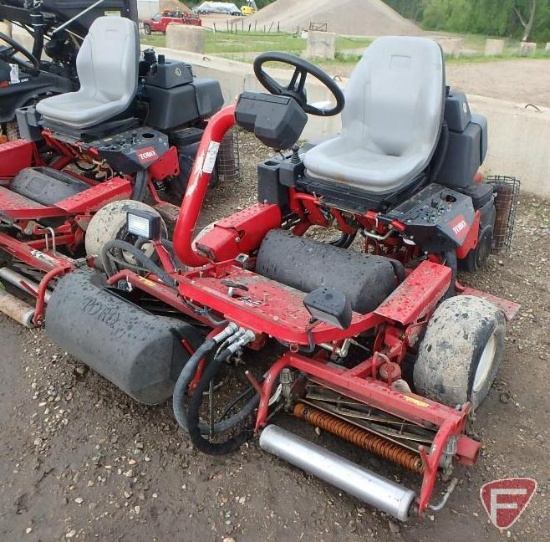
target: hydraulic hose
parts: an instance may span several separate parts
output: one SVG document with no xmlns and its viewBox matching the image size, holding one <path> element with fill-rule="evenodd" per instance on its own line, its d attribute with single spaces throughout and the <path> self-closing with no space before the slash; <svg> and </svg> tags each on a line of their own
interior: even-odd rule
<svg viewBox="0 0 550 542">
<path fill-rule="evenodd" d="M 213 359 L 206 368 L 200 379 L 189 404 L 188 415 L 188 429 L 191 440 L 194 446 L 199 450 L 209 455 L 217 456 L 227 454 L 232 452 L 239 448 L 251 435 L 251 429 L 247 428 L 242 430 L 234 436 L 220 443 L 213 443 L 203 436 L 199 421 L 199 414 L 203 401 L 203 395 L 208 389 L 212 380 L 214 379 L 222 364 L 233 352 L 230 348 L 225 348 L 222 352 Z M 242 421 L 247 417 L 243 415 L 243 408 L 238 415 Z M 213 430 L 213 434 L 219 431 Z"/>
<path fill-rule="evenodd" d="M 169 274 L 160 267 L 137 247 L 123 240 L 116 239 L 107 242 L 101 249 L 100 254 L 101 261 L 108 276 L 114 275 L 117 271 L 112 263 L 109 255 L 109 251 L 114 248 L 122 250 L 129 253 L 148 271 L 154 274 L 167 285 L 171 287 L 175 287 L 176 283 Z"/>
<path fill-rule="evenodd" d="M 443 256 L 445 260 L 445 264 L 450 268 L 452 273 L 451 278 L 451 282 L 447 291 L 444 295 L 443 299 L 446 299 L 455 295 L 455 284 L 457 276 L 458 271 L 456 251 L 450 250 L 443 253 Z"/>
<path fill-rule="evenodd" d="M 206 357 L 207 362 L 213 355 L 213 351 L 217 346 L 217 342 L 213 339 L 207 339 L 195 352 L 188 360 L 180 374 L 176 383 L 173 393 L 173 411 L 177 422 L 183 429 L 188 430 L 187 416 L 184 405 L 184 401 L 188 386 L 194 375 L 201 359 Z"/>
<path fill-rule="evenodd" d="M 173 408 L 175 417 L 179 425 L 184 429 L 189 431 L 188 413 L 185 408 L 185 397 L 188 387 L 194 376 L 200 360 L 205 357 L 207 365 L 211 365 L 211 360 L 213 356 L 213 348 L 218 344 L 212 339 L 205 342 L 186 363 L 176 383 L 173 394 Z M 211 430 L 215 433 L 222 433 L 230 430 L 238 425 L 244 420 L 258 407 L 260 398 L 257 393 L 234 415 L 216 422 L 212 427 L 205 424 L 199 424 L 199 429 L 201 434 L 205 435 L 209 434 Z M 198 393 L 195 389 L 193 397 Z M 213 347 L 210 341 L 214 342 Z M 217 365 L 219 370 L 220 364 Z"/>
<path fill-rule="evenodd" d="M 137 171 L 134 183 L 134 187 L 131 195 L 131 199 L 137 201 L 142 201 L 144 198 L 147 185 L 147 170 Z"/>
<path fill-rule="evenodd" d="M 342 233 L 340 237 L 337 240 L 331 241 L 330 245 L 331 244 L 337 247 L 346 249 L 350 247 L 356 237 L 357 231 L 353 232 L 355 233 L 350 234 Z"/>
</svg>

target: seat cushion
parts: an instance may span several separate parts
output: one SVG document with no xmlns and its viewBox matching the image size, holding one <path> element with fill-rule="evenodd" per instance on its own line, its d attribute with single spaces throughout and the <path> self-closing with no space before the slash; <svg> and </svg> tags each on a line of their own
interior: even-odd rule
<svg viewBox="0 0 550 542">
<path fill-rule="evenodd" d="M 84 92 L 78 92 L 62 94 L 48 98 L 43 100 L 37 105 L 37 109 L 45 118 L 66 124 L 76 128 L 85 128 L 105 121 L 123 112 L 129 105 L 128 100 L 121 99 L 114 101 L 109 101 L 107 97 L 103 96 L 89 96 Z"/>
<path fill-rule="evenodd" d="M 342 131 L 340 135 L 317 146 L 306 153 L 304 161 L 309 177 L 359 188 L 374 194 L 388 193 L 403 188 L 426 169 L 436 148 L 442 124 L 445 92 L 445 81 L 442 51 L 437 43 L 425 38 L 397 37 L 383 37 L 374 41 L 356 67 L 349 81 L 345 92 L 346 104 L 342 113 Z"/>
<path fill-rule="evenodd" d="M 412 153 L 401 156 L 391 156 L 370 149 L 357 146 L 351 138 L 343 136 L 323 142 L 306 153 L 306 164 L 308 176 L 336 184 L 340 184 L 366 190 L 375 193 L 384 193 L 397 189 L 418 176 L 425 167 L 424 153 Z"/>
</svg>

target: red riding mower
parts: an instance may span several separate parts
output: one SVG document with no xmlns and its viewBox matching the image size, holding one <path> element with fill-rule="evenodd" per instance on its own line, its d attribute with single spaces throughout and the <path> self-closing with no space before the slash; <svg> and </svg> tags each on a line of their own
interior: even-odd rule
<svg viewBox="0 0 550 542">
<path fill-rule="evenodd" d="M 83 242 L 87 231 L 86 246 L 88 252 L 95 253 L 97 245 L 115 238 L 123 238 L 126 219 L 125 201 L 147 199 L 168 223 L 176 220 L 178 208 L 170 202 L 179 204 L 208 118 L 223 106 L 220 84 L 215 80 L 194 78 L 191 67 L 183 62 L 168 60 L 148 49 L 140 62 L 139 36 L 136 24 L 131 19 L 106 16 L 95 19 L 79 51 L 77 62 L 80 90 L 42 99 L 36 105 L 16 109 L 22 138 L 0 145 L 0 258 L 2 278 L 38 298 L 35 314 L 4 294 L 3 300 L 9 311 L 25 324 L 39 323 L 43 316 L 44 298 L 51 279 L 78 265 L 77 259 L 84 255 Z M 92 222 L 92 215 L 103 208 L 100 218 Z M 228 139 L 230 151 L 234 151 L 232 141 Z"/>
<path fill-rule="evenodd" d="M 237 103 L 218 112 L 205 128 L 171 243 L 164 238 L 161 217 L 148 210 L 127 208 L 126 240 L 113 239 L 100 246 L 93 263 L 97 269 L 78 269 L 60 279 L 47 304 L 46 330 L 55 342 L 117 385 L 136 400 L 148 404 L 162 403 L 172 395 L 175 416 L 198 449 L 214 455 L 232 452 L 256 432 L 261 447 L 398 518 L 441 508 L 456 484 L 453 480 L 440 503 L 430 502 L 437 476 L 448 479 L 455 463 L 474 465 L 481 444 L 466 434 L 467 423 L 488 392 L 503 355 L 506 318 L 512 318 L 519 306 L 458 285 L 456 278 L 457 267 L 481 268 L 490 252 L 509 243 L 518 181 L 502 178 L 485 183 L 476 173 L 486 154 L 486 119 L 471 115 L 465 95 L 446 89 L 441 48 L 425 38 L 387 37 L 375 40 L 355 69 L 344 95 L 329 76 L 305 61 L 282 53 L 260 54 L 254 65 L 257 77 L 270 94 L 243 92 Z M 223 136 L 236 124 L 279 153 L 258 166 L 258 203 L 221 220 L 195 237 L 196 225 Z M 285 423 L 284 411 L 421 476 L 419 493 L 382 477 L 273 423 L 275 417 Z M 296 144 L 310 114 L 327 116 L 342 112 L 343 131 L 338 136 L 300 149 Z M 309 104 L 304 89 L 309 74 L 328 87 L 336 103 L 331 109 Z M 270 60 L 290 64 L 294 69 L 289 85 L 282 87 L 264 69 Z M 339 230 L 338 240 L 322 242 L 307 235 L 312 226 Z"/>
</svg>

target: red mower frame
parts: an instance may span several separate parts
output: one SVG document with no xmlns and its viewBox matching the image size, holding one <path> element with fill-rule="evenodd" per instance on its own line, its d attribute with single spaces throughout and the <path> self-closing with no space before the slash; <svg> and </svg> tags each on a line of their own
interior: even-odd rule
<svg viewBox="0 0 550 542">
<path fill-rule="evenodd" d="M 98 155 L 97 149 L 86 147 L 80 140 L 68 143 L 59 139 L 49 130 L 42 130 L 42 137 L 48 148 L 55 152 L 55 156 L 48 162 L 44 160 L 36 143 L 22 139 L 0 144 L 0 217 L 18 233 L 14 236 L 0 232 L 0 247 L 16 259 L 45 274 L 37 289 L 24 281 L 21 288 L 37 299 L 33 322 L 34 326 L 43 324 L 45 305 L 45 295 L 53 279 L 86 262 L 79 261 L 79 249 L 83 244 L 86 228 L 94 213 L 110 202 L 132 198 L 137 174 L 145 174 L 145 182 L 155 201 L 161 202 L 156 191 L 154 181 L 161 181 L 170 175 L 179 175 L 179 164 L 176 150 L 172 147 L 159 158 L 155 153 L 155 160 L 149 164 L 145 170 L 134 175 L 113 176 L 106 181 L 96 181 L 71 171 L 72 177 L 89 185 L 89 189 L 50 205 L 41 205 L 8 189 L 14 177 L 22 169 L 33 166 L 45 166 L 60 171 L 79 160 L 91 161 Z M 55 224 L 46 228 L 38 222 L 44 219 L 55 219 Z"/>
<path fill-rule="evenodd" d="M 430 505 L 437 473 L 445 455 L 465 465 L 474 465 L 479 454 L 480 443 L 464 434 L 471 408 L 468 403 L 451 408 L 410 392 L 397 391 L 391 384 L 401 376 L 401 367 L 407 352 L 415 349 L 436 306 L 444 297 L 453 279 L 451 269 L 442 264 L 439 257 L 432 256 L 407 273 L 407 277 L 375 311 L 367 314 L 353 313 L 351 325 L 346 330 L 323 322 L 312 327 L 309 314 L 303 305 L 303 294 L 252 272 L 253 260 L 239 256 L 257 248 L 269 229 L 281 227 L 281 210 L 275 205 L 258 203 L 221 221 L 194 246 L 192 242 L 197 221 L 210 180 L 210 164 L 224 135 L 235 123 L 235 106 L 229 106 L 217 113 L 208 124 L 199 148 L 174 233 L 174 250 L 179 259 L 194 270 L 180 271 L 175 269 L 160 242 L 154 242 L 160 262 L 178 286 L 171 288 L 154 275 L 141 276 L 131 271 L 123 270 L 109 278 L 109 283 L 114 285 L 121 281 L 158 299 L 200 322 L 220 331 L 199 309 L 206 309 L 253 332 L 256 338 L 249 347 L 259 350 L 270 336 L 288 344 L 288 350 L 268 370 L 261 385 L 252 375 L 246 374 L 261 398 L 255 422 L 255 431 L 260 432 L 268 422 L 269 400 L 283 368 L 296 369 L 324 387 L 419 426 L 436 430 L 432 447 L 420 449 L 422 481 L 416 504 L 418 514 L 422 516 Z M 336 366 L 329 361 L 329 350 L 338 350 L 346 340 L 368 330 L 375 331 L 373 354 L 351 369 Z M 301 236 L 312 224 L 327 226 L 326 216 L 320 212 L 321 201 L 314 196 L 290 190 L 290 207 L 299 218 L 292 232 Z M 383 240 L 388 231 L 401 231 L 401 223 L 384 223 L 375 212 L 370 212 L 352 217 L 356 222 L 365 225 Z M 375 252 L 406 261 L 415 257 L 414 248 L 396 244 L 389 246 L 371 240 L 365 242 Z M 488 298 L 503 311 L 508 320 L 520 309 L 518 305 L 457 284 L 456 292 Z M 299 353 L 300 348 L 312 344 L 329 346 L 312 358 Z M 345 234 L 349 221 L 337 210 L 331 210 L 332 215 Z M 231 288 L 232 284 L 246 284 L 246 291 Z"/>
</svg>

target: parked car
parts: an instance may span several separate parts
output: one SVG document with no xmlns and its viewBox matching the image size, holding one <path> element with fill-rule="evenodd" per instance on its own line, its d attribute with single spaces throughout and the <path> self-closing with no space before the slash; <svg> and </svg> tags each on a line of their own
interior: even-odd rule
<svg viewBox="0 0 550 542">
<path fill-rule="evenodd" d="M 149 35 L 153 32 L 160 32 L 165 33 L 168 24 L 184 24 L 189 25 L 200 26 L 203 24 L 199 16 L 189 12 L 175 11 L 165 10 L 144 21 L 143 25 L 145 34 Z"/>
<path fill-rule="evenodd" d="M 233 3 L 221 2 L 211 2 L 207 1 L 200 4 L 200 5 L 193 9 L 194 13 L 201 15 L 206 14 L 223 14 L 235 16 L 242 16 L 243 14 L 239 8 Z"/>
</svg>

